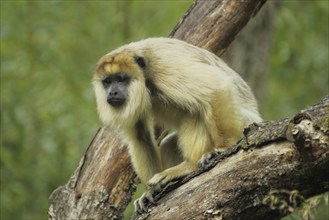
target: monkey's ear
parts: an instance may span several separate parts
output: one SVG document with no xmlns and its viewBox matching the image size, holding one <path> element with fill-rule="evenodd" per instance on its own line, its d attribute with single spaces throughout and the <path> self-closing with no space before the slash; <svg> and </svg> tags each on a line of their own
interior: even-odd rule
<svg viewBox="0 0 329 220">
<path fill-rule="evenodd" d="M 139 66 L 140 68 L 144 69 L 146 66 L 144 58 L 139 56 L 137 56 L 135 57 L 135 61 Z"/>
</svg>

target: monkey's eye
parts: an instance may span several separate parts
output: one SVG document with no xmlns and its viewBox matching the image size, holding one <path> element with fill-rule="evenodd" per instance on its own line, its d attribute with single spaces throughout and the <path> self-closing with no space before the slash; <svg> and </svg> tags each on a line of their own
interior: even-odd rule
<svg viewBox="0 0 329 220">
<path fill-rule="evenodd" d="M 135 61 L 139 66 L 140 68 L 144 69 L 146 67 L 145 60 L 144 61 L 143 57 L 137 56 L 136 58 L 135 56 Z"/>
<path fill-rule="evenodd" d="M 125 81 L 129 80 L 128 76 L 123 74 L 119 74 L 117 77 L 117 81 L 120 82 L 127 82 Z"/>
<path fill-rule="evenodd" d="M 112 82 L 111 77 L 106 77 L 106 78 L 102 80 L 103 85 L 106 87 L 108 87 Z"/>
</svg>

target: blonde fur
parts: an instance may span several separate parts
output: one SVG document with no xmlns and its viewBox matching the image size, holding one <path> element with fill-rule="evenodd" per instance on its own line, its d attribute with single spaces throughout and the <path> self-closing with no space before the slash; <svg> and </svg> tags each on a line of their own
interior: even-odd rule
<svg viewBox="0 0 329 220">
<path fill-rule="evenodd" d="M 196 169 L 197 163 L 203 155 L 216 149 L 225 150 L 233 144 L 241 137 L 244 127 L 253 122 L 260 122 L 261 118 L 258 112 L 257 103 L 249 87 L 238 74 L 226 65 L 223 61 L 213 54 L 205 50 L 179 40 L 164 38 L 151 38 L 123 46 L 102 57 L 97 67 L 93 80 L 99 114 L 102 121 L 106 124 L 118 128 L 129 143 L 129 150 L 133 165 L 142 182 L 151 186 L 164 184 L 178 176 L 184 175 Z M 111 107 L 106 100 L 107 92 L 102 85 L 102 80 L 105 76 L 122 72 L 131 76 L 128 97 L 123 107 L 119 109 Z M 155 142 L 152 121 L 153 117 L 165 127 L 168 131 L 175 132 L 161 144 L 160 151 Z M 136 62 L 135 57 L 142 57 L 147 67 L 141 68 Z M 170 161 L 171 165 L 176 165 L 164 170 L 169 167 L 166 161 Z M 171 147 L 178 150 L 167 150 Z M 149 81 L 152 87 L 147 86 Z"/>
</svg>

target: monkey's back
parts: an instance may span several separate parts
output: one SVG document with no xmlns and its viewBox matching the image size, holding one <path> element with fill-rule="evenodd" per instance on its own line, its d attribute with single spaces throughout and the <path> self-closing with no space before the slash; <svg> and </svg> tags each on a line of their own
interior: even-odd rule
<svg viewBox="0 0 329 220">
<path fill-rule="evenodd" d="M 245 126 L 253 122 L 262 121 L 258 111 L 257 102 L 250 88 L 244 80 L 222 60 L 214 54 L 206 50 L 176 39 L 162 38 L 150 38 L 136 43 L 132 43 L 126 46 L 138 51 L 142 56 L 146 54 L 144 57 L 153 57 L 147 61 L 151 71 L 147 72 L 147 74 L 158 89 L 167 95 L 159 95 L 165 103 L 171 103 L 179 106 L 191 113 L 197 112 L 201 109 L 211 105 L 214 97 L 218 97 L 225 96 L 227 92 L 232 93 L 233 101 L 239 109 L 242 115 L 243 125 Z"/>
</svg>

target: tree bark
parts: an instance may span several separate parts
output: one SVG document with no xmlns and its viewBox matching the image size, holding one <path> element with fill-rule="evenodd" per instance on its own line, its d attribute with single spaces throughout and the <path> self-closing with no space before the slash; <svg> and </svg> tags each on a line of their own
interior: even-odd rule
<svg viewBox="0 0 329 220">
<path fill-rule="evenodd" d="M 254 0 L 234 1 L 228 0 L 206 1 L 200 0 L 195 2 L 172 31 L 169 37 L 177 38 L 192 44 L 206 49 L 219 55 L 223 54 L 238 33 L 259 10 L 266 0 Z"/>
<path fill-rule="evenodd" d="M 78 167 L 66 185 L 60 187 L 53 192 L 49 199 L 49 219 L 120 219 L 124 210 L 130 199 L 138 181 L 132 169 L 126 148 L 116 133 L 110 128 L 103 127 L 99 130 L 91 144 L 88 148 Z M 240 30 L 244 27 L 250 18 L 254 16 L 266 0 L 247 0 L 241 1 L 219 0 L 217 1 L 196 1 L 172 32 L 171 37 L 178 38 L 207 49 L 218 54 L 222 54 Z M 219 214 L 226 217 L 225 211 L 219 211 L 225 206 L 237 209 L 238 205 L 233 199 L 227 198 L 226 203 L 217 203 L 217 197 L 199 197 L 194 194 L 195 198 L 190 197 L 194 204 L 189 207 L 190 211 L 194 209 L 201 213 L 201 209 L 196 209 L 197 201 L 203 202 L 203 198 L 210 203 L 214 209 L 206 209 L 202 212 L 214 217 Z M 224 159 L 231 164 L 240 164 L 233 172 L 242 173 L 236 169 L 250 166 L 250 170 L 258 168 L 255 161 L 255 168 L 242 159 L 247 157 L 249 151 L 243 151 L 239 150 L 237 155 L 246 154 L 244 157 L 232 159 Z M 290 151 L 283 145 L 279 144 L 276 146 L 261 148 L 260 152 L 256 150 L 252 157 L 254 161 L 257 157 L 272 151 L 276 152 L 275 148 L 282 148 L 281 154 L 284 159 Z M 234 194 L 246 194 L 245 198 L 253 198 L 252 189 L 245 185 L 234 184 L 238 187 Z M 168 196 L 169 203 L 159 204 L 158 209 L 166 205 L 170 205 L 170 211 L 178 210 L 173 201 L 179 202 L 184 200 L 173 200 L 172 196 Z M 181 191 L 187 195 L 193 195 L 185 188 L 178 188 L 173 195 Z M 215 183 L 219 178 L 215 176 L 211 178 L 213 170 L 206 174 L 213 180 L 207 184 Z M 278 163 L 274 163 L 272 173 L 276 173 Z M 267 179 L 267 190 L 272 185 L 271 179 Z M 188 186 L 199 183 L 198 180 L 191 180 Z M 233 183 L 240 183 L 242 178 L 232 179 Z M 204 192 L 206 188 L 198 186 L 199 193 Z M 240 201 L 241 205 L 245 205 L 245 199 Z M 215 189 L 225 188 L 225 185 Z M 256 173 L 261 172 L 257 170 L 252 170 Z M 170 218 L 177 218 L 171 214 Z M 213 192 L 210 187 L 208 192 Z M 228 176 L 234 176 L 231 172 Z M 286 144 L 292 148 L 291 144 Z M 203 181 L 201 185 L 207 183 Z M 253 204 L 249 203 L 247 207 Z M 264 213 L 269 209 L 265 209 Z M 151 213 L 155 213 L 155 209 Z"/>
<path fill-rule="evenodd" d="M 130 162 L 130 159 L 125 146 L 121 141 L 118 135 L 110 127 L 102 127 L 97 133 L 87 150 L 78 167 L 66 185 L 57 188 L 51 195 L 49 199 L 49 209 L 48 211 L 49 219 L 121 219 L 124 211 L 129 202 L 138 182 L 138 180 Z"/>
</svg>

